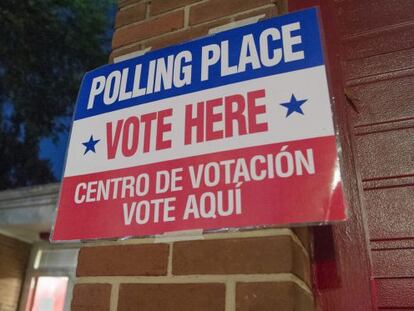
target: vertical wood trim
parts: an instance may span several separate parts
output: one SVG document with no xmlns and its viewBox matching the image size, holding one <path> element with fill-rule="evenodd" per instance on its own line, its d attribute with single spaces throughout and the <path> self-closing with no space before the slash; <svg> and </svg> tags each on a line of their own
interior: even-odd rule
<svg viewBox="0 0 414 311">
<path fill-rule="evenodd" d="M 342 154 L 340 156 L 344 189 L 348 204 L 348 220 L 343 223 L 332 225 L 330 230 L 320 233 L 325 229 L 314 227 L 313 252 L 313 266 L 316 273 L 325 266 L 330 268 L 332 274 L 329 284 L 318 284 L 317 275 L 314 275 L 314 292 L 318 310 L 348 311 L 352 309 L 364 311 L 373 310 L 371 286 L 371 268 L 368 247 L 367 229 L 361 199 L 361 180 L 357 173 L 352 146 L 352 136 L 349 125 L 347 113 L 348 104 L 345 92 L 341 64 L 341 57 L 340 36 L 336 22 L 336 11 L 332 0 L 313 0 L 309 1 L 297 0 L 289 0 L 289 11 L 293 11 L 316 5 L 320 7 L 325 42 L 326 60 L 331 96 L 333 100 L 334 120 L 338 131 Z M 332 249 L 327 250 L 322 247 L 317 247 L 317 243 L 322 243 L 326 239 L 330 239 L 334 242 L 329 244 Z"/>
</svg>

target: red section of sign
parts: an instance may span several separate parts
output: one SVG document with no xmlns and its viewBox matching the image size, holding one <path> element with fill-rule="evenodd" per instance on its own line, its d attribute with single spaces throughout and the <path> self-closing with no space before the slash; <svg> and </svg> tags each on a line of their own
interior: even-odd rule
<svg viewBox="0 0 414 311">
<path fill-rule="evenodd" d="M 99 173 L 64 178 L 61 193 L 61 200 L 53 240 L 68 240 L 150 235 L 179 230 L 202 229 L 206 230 L 233 227 L 239 227 L 308 222 L 324 222 L 342 220 L 346 218 L 338 169 L 335 136 L 324 137 L 209 154 L 142 166 Z M 175 183 L 165 176 L 172 175 L 175 171 Z M 170 181 L 166 191 L 166 180 Z"/>
</svg>

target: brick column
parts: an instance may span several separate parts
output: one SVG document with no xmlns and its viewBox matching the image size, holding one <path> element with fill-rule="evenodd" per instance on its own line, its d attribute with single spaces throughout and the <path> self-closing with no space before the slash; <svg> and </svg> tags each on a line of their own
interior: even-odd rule
<svg viewBox="0 0 414 311">
<path fill-rule="evenodd" d="M 31 248 L 30 244 L 5 236 L 0 234 L 0 310 L 17 310 L 20 296 Z"/>
<path fill-rule="evenodd" d="M 219 311 L 314 310 L 310 282 L 310 262 L 306 229 L 266 229 L 252 231 L 206 234 L 199 240 L 162 243 L 153 238 L 139 239 L 125 241 L 88 244 L 80 250 L 77 272 L 77 278 L 72 301 L 72 310 L 88 310 L 193 311 Z M 208 34 L 210 29 L 254 17 L 260 19 L 284 13 L 286 6 L 285 1 L 257 0 L 154 0 L 150 1 L 120 0 L 116 21 L 111 60 L 145 49 L 156 49 L 185 41 Z"/>
<path fill-rule="evenodd" d="M 152 238 L 115 242 L 100 243 L 96 245 L 89 244 L 81 249 L 77 269 L 77 281 L 72 302 L 72 310 L 138 310 L 142 311 L 163 310 L 197 311 L 264 310 L 313 310 L 313 300 L 310 288 L 309 255 L 306 246 L 291 229 L 267 229 L 248 232 L 208 234 L 201 240 L 158 243 Z M 306 230 L 302 229 L 301 236 L 306 236 Z"/>
</svg>

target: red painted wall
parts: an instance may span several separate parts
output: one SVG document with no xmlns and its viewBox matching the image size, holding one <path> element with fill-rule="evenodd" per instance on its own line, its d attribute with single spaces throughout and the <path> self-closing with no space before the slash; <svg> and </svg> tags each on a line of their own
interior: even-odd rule
<svg viewBox="0 0 414 311">
<path fill-rule="evenodd" d="M 310 1 L 291 0 L 288 7 L 291 11 L 320 3 L 327 43 L 333 94 L 336 98 L 336 116 L 341 133 L 348 194 L 350 202 L 350 220 L 344 225 L 334 225 L 331 229 L 318 230 L 315 235 L 315 279 L 318 289 L 320 310 L 369 310 L 414 309 L 414 205 L 414 57 L 414 1 L 408 0 L 382 1 L 378 0 Z"/>
</svg>

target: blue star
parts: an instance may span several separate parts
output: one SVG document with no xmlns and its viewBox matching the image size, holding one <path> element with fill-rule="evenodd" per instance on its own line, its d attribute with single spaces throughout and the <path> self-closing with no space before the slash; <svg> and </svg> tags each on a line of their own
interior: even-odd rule
<svg viewBox="0 0 414 311">
<path fill-rule="evenodd" d="M 89 141 L 81 143 L 86 147 L 84 154 L 85 155 L 88 151 L 92 151 L 92 152 L 96 153 L 95 149 L 95 145 L 100 141 L 99 139 L 95 140 L 94 141 L 93 136 L 92 134 L 89 140 Z"/>
<path fill-rule="evenodd" d="M 288 109 L 287 111 L 286 118 L 294 112 L 300 113 L 300 114 L 304 115 L 303 111 L 302 111 L 301 107 L 307 100 L 308 99 L 301 100 L 297 100 L 295 96 L 292 94 L 290 101 L 291 102 L 286 103 L 282 103 L 279 105 L 281 105 Z"/>
</svg>

